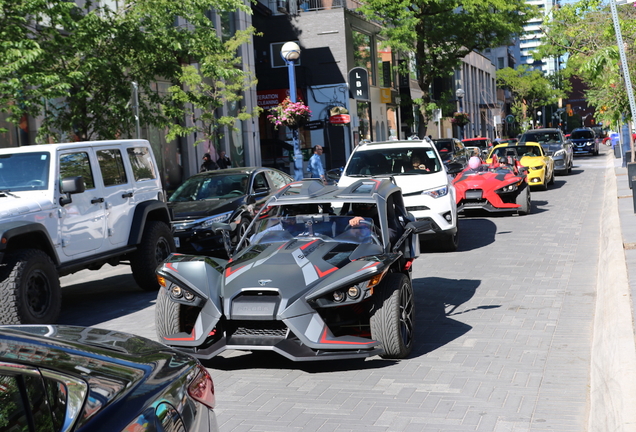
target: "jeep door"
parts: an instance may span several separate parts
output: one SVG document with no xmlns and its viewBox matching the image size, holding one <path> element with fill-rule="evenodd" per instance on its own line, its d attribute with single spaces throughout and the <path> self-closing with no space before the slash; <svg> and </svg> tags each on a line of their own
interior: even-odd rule
<svg viewBox="0 0 636 432">
<path fill-rule="evenodd" d="M 105 210 L 107 230 L 107 234 L 110 244 L 115 245 L 125 245 L 128 239 L 131 226 L 133 206 L 133 191 L 131 178 L 130 174 L 126 171 L 121 147 L 106 146 L 95 149 L 97 159 L 104 188 Z"/>
<path fill-rule="evenodd" d="M 60 217 L 61 245 L 63 253 L 68 256 L 74 256 L 90 252 L 102 247 L 106 229 L 103 191 L 101 185 L 96 183 L 94 173 L 98 168 L 95 164 L 91 149 L 63 151 L 59 153 L 58 179 L 79 176 L 83 178 L 85 185 L 85 192 L 70 195 L 71 202 L 61 207 Z"/>
</svg>

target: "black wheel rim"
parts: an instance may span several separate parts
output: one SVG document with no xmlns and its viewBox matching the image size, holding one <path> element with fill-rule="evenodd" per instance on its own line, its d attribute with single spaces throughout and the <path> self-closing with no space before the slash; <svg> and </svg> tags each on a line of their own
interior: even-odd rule
<svg viewBox="0 0 636 432">
<path fill-rule="evenodd" d="M 411 344 L 413 339 L 414 319 L 414 308 L 413 295 L 412 291 L 408 289 L 408 285 L 404 285 L 400 291 L 400 330 L 403 343 L 405 347 L 409 347 Z"/>
<path fill-rule="evenodd" d="M 162 236 L 157 243 L 155 253 L 155 257 L 158 263 L 162 262 L 170 255 L 171 251 L 170 245 L 167 239 Z"/>
<path fill-rule="evenodd" d="M 30 312 L 34 317 L 39 318 L 45 316 L 50 306 L 50 300 L 52 296 L 50 282 L 44 273 L 39 270 L 35 270 L 30 276 L 27 281 L 26 290 L 26 303 L 28 306 Z"/>
</svg>

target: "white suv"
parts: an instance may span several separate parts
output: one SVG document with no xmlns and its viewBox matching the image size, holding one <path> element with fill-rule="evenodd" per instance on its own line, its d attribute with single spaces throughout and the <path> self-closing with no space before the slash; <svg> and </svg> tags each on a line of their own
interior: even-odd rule
<svg viewBox="0 0 636 432">
<path fill-rule="evenodd" d="M 439 237 L 438 249 L 445 251 L 457 250 L 458 238 L 456 197 L 455 189 L 437 150 L 430 140 L 426 139 L 421 141 L 394 141 L 365 143 L 357 146 L 350 157 L 338 183 L 339 186 L 347 186 L 363 177 L 393 177 L 397 185 L 401 188 L 406 208 L 418 220 L 429 220 L 433 222 L 434 232 L 423 235 L 423 240 L 432 235 Z"/>
<path fill-rule="evenodd" d="M 159 289 L 154 269 L 176 249 L 170 226 L 170 218 L 155 159 L 149 144 L 146 140 L 118 140 L 39 145 L 0 149 L 0 324 L 46 324 L 55 322 L 61 310 L 61 294 L 59 277 L 85 269 L 98 270 L 105 263 L 113 265 L 129 261 L 136 282 L 144 290 Z"/>
</svg>

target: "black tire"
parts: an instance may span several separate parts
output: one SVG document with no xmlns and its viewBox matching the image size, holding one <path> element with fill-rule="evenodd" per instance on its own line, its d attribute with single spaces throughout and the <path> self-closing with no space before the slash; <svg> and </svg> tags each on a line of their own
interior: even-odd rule
<svg viewBox="0 0 636 432">
<path fill-rule="evenodd" d="M 137 251 L 131 256 L 131 267 L 134 279 L 141 289 L 148 291 L 156 291 L 159 287 L 155 272 L 158 266 L 172 253 L 176 251 L 174 240 L 170 228 L 166 223 L 159 221 L 147 221 L 143 236 L 141 242 L 138 246 Z"/>
<path fill-rule="evenodd" d="M 555 180 L 555 173 L 553 169 L 549 182 L 548 183 L 549 185 L 553 185 Z"/>
<path fill-rule="evenodd" d="M 516 199 L 516 204 L 522 206 L 518 210 L 518 215 L 528 215 L 531 211 L 531 196 L 530 192 L 529 187 L 525 187 L 523 191 L 520 192 Z"/>
<path fill-rule="evenodd" d="M 156 331 L 159 341 L 163 341 L 162 337 L 178 333 L 180 332 L 181 307 L 178 303 L 171 301 L 167 290 L 162 288 L 158 293 L 155 309 L 155 323 Z"/>
<path fill-rule="evenodd" d="M 61 310 L 61 292 L 59 278 L 56 267 L 48 255 L 41 250 L 33 249 L 24 249 L 8 253 L 5 257 L 5 263 L 0 268 L 0 324 L 54 324 L 58 318 Z"/>
<path fill-rule="evenodd" d="M 250 220 L 246 218 L 241 218 L 240 222 L 235 230 L 235 239 L 234 243 L 236 246 L 246 231 L 249 226 L 250 222 Z"/>
<path fill-rule="evenodd" d="M 456 230 L 454 234 L 441 234 L 437 248 L 441 252 L 453 252 L 457 250 L 459 243 L 459 230 Z"/>
<path fill-rule="evenodd" d="M 370 317 L 371 337 L 380 342 L 385 352 L 380 357 L 395 359 L 405 358 L 411 351 L 413 346 L 414 326 L 414 296 L 410 279 L 406 275 L 399 273 L 393 273 L 386 276 L 376 289 L 374 310 Z"/>
</svg>

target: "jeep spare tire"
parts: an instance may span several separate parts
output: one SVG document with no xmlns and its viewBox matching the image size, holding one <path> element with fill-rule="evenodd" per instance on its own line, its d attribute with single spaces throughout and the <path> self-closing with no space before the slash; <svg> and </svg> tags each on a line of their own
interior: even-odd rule
<svg viewBox="0 0 636 432">
<path fill-rule="evenodd" d="M 156 291 L 159 287 L 155 271 L 160 264 L 172 253 L 176 250 L 173 236 L 169 226 L 165 223 L 160 221 L 147 221 L 144 231 L 142 239 L 136 251 L 131 258 L 131 267 L 134 279 L 141 288 L 146 291 Z"/>
<path fill-rule="evenodd" d="M 5 254 L 4 264 L 0 268 L 0 324 L 50 324 L 55 323 L 59 316 L 61 309 L 61 291 L 57 269 L 48 255 L 39 249 L 23 249 Z"/>
</svg>

